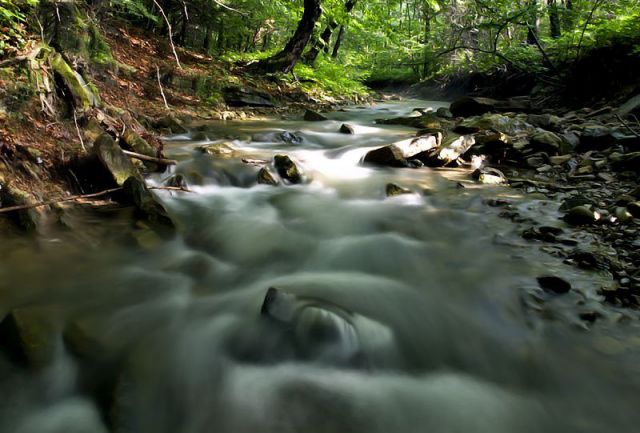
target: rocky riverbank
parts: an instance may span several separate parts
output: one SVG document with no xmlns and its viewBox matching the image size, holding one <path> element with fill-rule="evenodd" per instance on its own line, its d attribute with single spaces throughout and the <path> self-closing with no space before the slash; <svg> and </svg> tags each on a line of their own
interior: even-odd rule
<svg viewBox="0 0 640 433">
<path fill-rule="evenodd" d="M 640 127 L 636 116 L 640 110 L 640 98 L 636 97 L 619 107 L 605 106 L 595 110 L 587 108 L 573 111 L 550 110 L 534 106 L 528 98 L 497 100 L 486 98 L 464 97 L 454 102 L 449 110 L 428 111 L 418 106 L 413 117 L 380 120 L 379 123 L 408 125 L 418 129 L 417 138 L 371 151 L 364 159 L 364 163 L 395 167 L 467 167 L 470 177 L 479 183 L 504 185 L 517 189 L 530 200 L 530 207 L 556 221 L 551 224 L 522 215 L 519 209 L 508 199 L 490 200 L 487 205 L 502 208 L 501 215 L 519 225 L 524 239 L 539 244 L 541 249 L 572 265 L 595 270 L 610 276 L 611 283 L 601 288 L 602 300 L 614 305 L 636 307 L 640 304 L 640 240 L 640 190 L 638 180 L 640 169 Z M 595 320 L 597 315 L 584 315 L 589 320 Z"/>
</svg>

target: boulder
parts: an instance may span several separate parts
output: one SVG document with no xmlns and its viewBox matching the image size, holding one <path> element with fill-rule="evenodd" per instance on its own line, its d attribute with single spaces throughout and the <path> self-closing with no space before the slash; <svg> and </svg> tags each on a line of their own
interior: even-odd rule
<svg viewBox="0 0 640 433">
<path fill-rule="evenodd" d="M 640 218 L 640 202 L 636 201 L 628 204 L 626 210 L 635 218 Z"/>
<path fill-rule="evenodd" d="M 640 172 L 640 151 L 623 154 L 617 153 L 612 153 L 609 157 L 613 169 L 618 171 L 629 170 L 637 172 Z"/>
<path fill-rule="evenodd" d="M 531 109 L 530 104 L 522 101 L 514 100 L 498 100 L 489 98 L 465 96 L 453 102 L 449 108 L 454 117 L 467 117 L 480 115 L 491 112 L 526 112 Z"/>
<path fill-rule="evenodd" d="M 445 119 L 432 112 L 426 112 L 419 116 L 402 117 L 389 119 L 377 119 L 376 124 L 399 125 L 413 127 L 423 131 L 423 133 L 442 133 L 453 126 L 453 122 Z"/>
<path fill-rule="evenodd" d="M 93 151 L 97 156 L 99 160 L 111 175 L 115 183 L 119 186 L 123 186 L 126 180 L 133 177 L 137 178 L 141 178 L 138 171 L 129 158 L 116 143 L 114 139 L 107 133 L 102 133 L 95 142 L 93 146 Z"/>
<path fill-rule="evenodd" d="M 188 131 L 184 126 L 182 121 L 171 115 L 169 115 L 153 120 L 152 125 L 155 129 L 164 130 L 172 134 L 184 134 L 188 132 Z"/>
<path fill-rule="evenodd" d="M 636 117 L 640 116 L 640 95 L 636 95 L 623 104 L 617 111 L 617 114 L 621 116 L 627 116 L 631 114 L 635 115 Z"/>
<path fill-rule="evenodd" d="M 354 127 L 348 124 L 342 124 L 340 128 L 339 132 L 343 134 L 354 135 L 355 133 Z"/>
<path fill-rule="evenodd" d="M 565 154 L 569 153 L 571 151 L 571 147 L 559 136 L 552 132 L 541 129 L 538 129 L 530 138 L 529 147 L 538 152 L 545 152 L 552 155 Z"/>
<path fill-rule="evenodd" d="M 576 149 L 579 152 L 584 152 L 592 150 L 604 150 L 612 146 L 615 142 L 615 138 L 610 128 L 597 124 L 587 124 L 582 126 L 580 133 L 580 142 Z"/>
<path fill-rule="evenodd" d="M 306 110 L 304 116 L 304 120 L 307 121 L 325 121 L 329 119 L 325 116 L 315 111 L 310 110 Z"/>
<path fill-rule="evenodd" d="M 436 110 L 436 114 L 440 117 L 447 119 L 452 119 L 453 117 L 453 115 L 449 108 L 443 107 L 441 107 Z"/>
<path fill-rule="evenodd" d="M 568 224 L 576 226 L 583 225 L 593 224 L 600 219 L 600 215 L 593 210 L 588 206 L 575 206 L 566 213 L 563 218 Z"/>
<path fill-rule="evenodd" d="M 259 171 L 257 177 L 257 182 L 260 184 L 276 186 L 279 185 L 279 182 L 267 167 L 262 167 Z"/>
<path fill-rule="evenodd" d="M 303 178 L 302 174 L 300 170 L 294 161 L 287 155 L 276 155 L 274 158 L 274 165 L 280 177 L 284 180 L 292 184 L 298 184 L 303 182 Z"/>
<path fill-rule="evenodd" d="M 408 159 L 419 159 L 417 155 L 431 150 L 438 147 L 442 140 L 442 134 L 432 134 L 411 139 L 405 140 L 373 150 L 367 153 L 364 158 L 363 163 L 367 164 L 396 167 L 408 167 Z"/>
<path fill-rule="evenodd" d="M 154 147 L 150 145 L 147 141 L 131 128 L 126 128 L 124 132 L 121 137 L 121 141 L 122 147 L 128 148 L 137 153 L 153 157 L 157 157 L 157 153 Z"/>
<path fill-rule="evenodd" d="M 53 71 L 69 92 L 69 94 L 72 99 L 74 108 L 81 110 L 87 110 L 91 108 L 100 106 L 100 101 L 97 92 L 94 92 L 94 87 L 88 84 L 81 75 L 70 66 L 59 53 L 55 53 L 50 58 L 51 67 Z"/>
<path fill-rule="evenodd" d="M 388 183 L 386 186 L 386 197 L 390 197 L 407 194 L 412 194 L 412 191 L 393 183 Z"/>
<path fill-rule="evenodd" d="M 441 167 L 449 165 L 467 152 L 475 143 L 475 138 L 469 134 L 464 136 L 457 137 L 452 137 L 443 142 L 441 146 L 436 149 L 419 153 L 414 157 L 426 165 L 432 167 Z"/>
<path fill-rule="evenodd" d="M 54 359 L 59 332 L 56 322 L 56 312 L 54 308 L 38 306 L 32 307 L 28 306 L 12 309 L 0 323 L 0 347 L 12 361 L 21 366 L 37 370 L 45 367 L 51 363 Z"/>
<path fill-rule="evenodd" d="M 526 119 L 526 122 L 530 124 L 539 128 L 556 132 L 560 131 L 562 120 L 560 117 L 554 115 L 548 114 L 529 114 Z"/>
<path fill-rule="evenodd" d="M 490 167 L 482 167 L 484 168 L 476 169 L 472 174 L 472 178 L 477 182 L 482 184 L 491 185 L 501 185 L 508 184 L 508 180 L 504 174 L 500 170 Z"/>
<path fill-rule="evenodd" d="M 283 131 L 278 134 L 278 139 L 283 142 L 289 144 L 301 144 L 304 140 L 302 136 L 295 132 L 285 131 Z"/>
<path fill-rule="evenodd" d="M 454 129 L 455 132 L 462 134 L 469 134 L 478 133 L 484 131 L 488 131 L 505 134 L 511 137 L 523 136 L 532 134 L 535 130 L 533 126 L 518 118 L 503 115 L 494 113 L 490 113 L 480 116 L 466 119 L 457 125 Z"/>
<path fill-rule="evenodd" d="M 270 96 L 267 94 L 251 88 L 232 87 L 223 88 L 223 97 L 227 105 L 231 107 L 274 107 L 274 104 L 271 100 Z"/>
<path fill-rule="evenodd" d="M 126 200 L 135 206 L 138 213 L 141 217 L 156 225 L 166 228 L 176 228 L 163 205 L 158 201 L 148 188 L 143 180 L 137 176 L 131 176 L 123 183 L 123 192 Z"/>
<path fill-rule="evenodd" d="M 539 285 L 543 290 L 557 294 L 564 294 L 569 292 L 572 288 L 570 283 L 563 279 L 559 277 L 553 276 L 543 276 L 536 278 Z"/>
</svg>

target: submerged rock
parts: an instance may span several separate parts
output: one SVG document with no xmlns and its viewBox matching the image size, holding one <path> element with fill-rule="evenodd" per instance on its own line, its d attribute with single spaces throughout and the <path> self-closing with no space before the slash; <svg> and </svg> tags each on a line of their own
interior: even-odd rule
<svg viewBox="0 0 640 433">
<path fill-rule="evenodd" d="M 545 290 L 557 294 L 564 294 L 569 292 L 572 288 L 571 284 L 565 280 L 559 277 L 553 276 L 542 276 L 537 278 L 537 281 L 540 287 Z"/>
<path fill-rule="evenodd" d="M 302 173 L 294 161 L 287 155 L 276 155 L 274 158 L 274 165 L 277 171 L 281 178 L 292 184 L 298 184 L 303 182 L 303 178 Z"/>
<path fill-rule="evenodd" d="M 386 193 L 387 197 L 391 197 L 401 195 L 408 194 L 412 194 L 412 191 L 406 188 L 405 188 L 393 183 L 388 183 L 386 186 Z"/>
<path fill-rule="evenodd" d="M 260 184 L 270 185 L 275 186 L 279 185 L 279 182 L 267 167 L 262 167 L 259 171 L 257 177 L 257 182 Z"/>
<path fill-rule="evenodd" d="M 310 110 L 306 110 L 304 117 L 303 117 L 305 121 L 324 121 L 329 120 L 327 117 L 315 111 Z"/>
<path fill-rule="evenodd" d="M 59 334 L 56 323 L 55 309 L 48 307 L 22 307 L 11 310 L 0 323 L 0 347 L 9 357 L 12 361 L 21 366 L 33 369 L 40 369 L 45 367 L 53 361 L 56 350 L 57 339 Z"/>
</svg>

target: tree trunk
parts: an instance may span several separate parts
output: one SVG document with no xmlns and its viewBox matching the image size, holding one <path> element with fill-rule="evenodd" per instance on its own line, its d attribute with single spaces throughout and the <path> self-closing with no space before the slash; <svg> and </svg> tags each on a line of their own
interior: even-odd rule
<svg viewBox="0 0 640 433">
<path fill-rule="evenodd" d="M 343 38 L 344 37 L 345 29 L 344 25 L 343 24 L 340 28 L 333 50 L 332 54 L 332 58 L 337 58 L 338 54 Z"/>
<path fill-rule="evenodd" d="M 557 0 L 547 0 L 549 17 L 550 27 L 550 32 L 552 37 L 558 39 L 561 35 L 561 26 L 558 6 L 557 4 Z"/>
<path fill-rule="evenodd" d="M 528 30 L 527 37 L 527 43 L 531 45 L 535 45 L 538 40 L 538 34 L 539 22 L 537 10 L 538 5 L 537 0 L 530 0 L 527 6 L 529 9 L 529 17 L 527 23 Z"/>
<path fill-rule="evenodd" d="M 269 72 L 277 72 L 288 73 L 292 70 L 300 58 L 312 34 L 315 25 L 321 14 L 320 0 L 304 0 L 304 10 L 303 15 L 294 34 L 283 50 L 272 57 L 259 62 L 256 66 L 259 69 Z"/>
<path fill-rule="evenodd" d="M 562 11 L 562 26 L 567 33 L 573 30 L 574 22 L 574 15 L 573 4 L 572 0 L 564 0 L 564 7 Z"/>
<path fill-rule="evenodd" d="M 326 28 L 325 28 L 320 37 L 320 41 L 315 42 L 311 49 L 305 57 L 305 61 L 308 63 L 313 63 L 317 57 L 321 48 L 327 55 L 330 50 L 330 46 L 331 38 L 333 33 L 338 27 L 338 23 L 332 19 Z M 348 14 L 352 11 L 356 4 L 357 0 L 347 0 L 345 3 L 345 10 Z"/>
</svg>

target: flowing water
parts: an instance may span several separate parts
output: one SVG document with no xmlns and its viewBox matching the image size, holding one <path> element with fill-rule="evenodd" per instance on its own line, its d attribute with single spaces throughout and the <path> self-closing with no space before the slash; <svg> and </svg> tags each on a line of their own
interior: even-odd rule
<svg viewBox="0 0 640 433">
<path fill-rule="evenodd" d="M 114 214 L 102 218 L 77 216 L 99 238 L 86 243 L 68 240 L 80 234 L 63 233 L 38 241 L 2 242 L 0 271 L 0 315 L 16 306 L 34 304 L 54 312 L 54 349 L 51 361 L 41 369 L 23 369 L 0 357 L 0 431 L 10 433 L 99 433 L 109 431 L 132 433 L 279 432 L 471 432 L 504 433 L 549 432 L 640 432 L 640 341 L 637 314 L 602 307 L 596 296 L 602 276 L 575 270 L 518 238 L 518 228 L 484 203 L 487 198 L 506 197 L 531 216 L 557 225 L 554 203 L 532 203 L 506 188 L 474 186 L 463 170 L 375 169 L 358 165 L 367 150 L 415 135 L 409 128 L 375 125 L 375 118 L 407 115 L 415 106 L 445 106 L 435 102 L 409 101 L 330 113 L 330 121 L 312 123 L 286 119 L 206 124 L 192 134 L 167 138 L 166 154 L 181 161 L 176 170 L 188 179 L 193 193 L 158 192 L 180 229 L 171 240 L 148 239 L 141 245 L 119 239 L 125 223 Z M 200 144 L 231 142 L 247 158 L 268 160 L 282 152 L 299 161 L 309 181 L 303 185 L 274 187 L 254 184 L 258 168 L 234 158 L 218 158 L 193 150 Z M 560 274 L 576 288 L 568 295 L 553 297 L 536 288 L 536 275 Z M 416 193 L 386 199 L 385 185 L 390 181 L 412 189 Z M 544 314 L 534 314 L 522 305 L 525 293 L 545 302 Z M 591 326 L 578 317 L 583 308 L 598 309 L 601 319 Z M 82 356 L 70 350 L 74 326 L 82 329 Z M 355 127 L 355 136 L 336 133 L 345 120 Z M 269 287 L 279 290 L 262 306 Z M 159 184 L 167 175 L 150 179 Z"/>
</svg>

